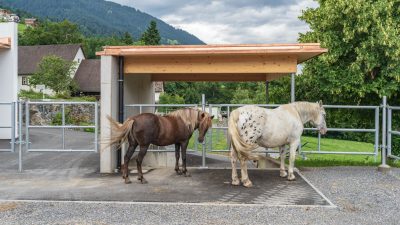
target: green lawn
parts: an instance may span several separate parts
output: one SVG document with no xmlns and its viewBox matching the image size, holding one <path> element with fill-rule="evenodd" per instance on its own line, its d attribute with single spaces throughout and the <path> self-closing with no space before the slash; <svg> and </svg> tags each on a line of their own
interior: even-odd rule
<svg viewBox="0 0 400 225">
<path fill-rule="evenodd" d="M 346 165 L 349 166 L 376 166 L 380 164 L 381 157 L 379 151 L 378 156 L 370 155 L 350 155 L 316 154 L 308 154 L 298 155 L 296 161 L 296 166 L 301 167 L 340 166 Z M 321 151 L 350 152 L 367 152 L 374 153 L 374 144 L 370 143 L 343 140 L 326 138 L 321 138 Z M 218 129 L 213 129 L 212 140 L 212 150 L 224 150 L 228 149 L 226 141 L 226 130 Z M 302 136 L 302 151 L 317 151 L 318 138 L 316 137 Z M 189 148 L 194 150 L 195 146 L 194 139 L 197 135 L 194 135 L 189 142 Z M 391 166 L 400 167 L 400 162 L 390 162 Z M 207 147 L 207 151 L 210 151 L 209 135 L 208 138 L 206 145 Z M 201 150 L 201 145 L 198 143 L 198 150 Z M 223 155 L 228 153 L 219 153 Z"/>
</svg>

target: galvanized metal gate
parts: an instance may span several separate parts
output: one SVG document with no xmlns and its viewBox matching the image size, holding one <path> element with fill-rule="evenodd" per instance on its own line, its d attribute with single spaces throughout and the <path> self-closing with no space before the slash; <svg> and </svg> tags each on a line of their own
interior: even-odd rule
<svg viewBox="0 0 400 225">
<path fill-rule="evenodd" d="M 98 152 L 98 103 L 96 102 L 31 102 L 27 101 L 29 102 L 25 102 L 25 122 L 25 135 L 26 151 L 29 152 Z M 59 129 L 62 131 L 61 140 L 61 148 L 43 148 L 35 149 L 31 148 L 32 141 L 30 135 L 31 129 Z M 47 124 L 31 125 L 31 106 L 42 106 L 44 105 L 61 106 L 61 110 L 60 114 L 61 118 L 60 124 Z M 93 145 L 93 149 L 78 149 L 66 148 L 66 129 L 94 129 L 93 137 L 94 137 Z M 94 107 L 94 112 L 93 119 L 92 123 L 88 125 L 72 124 L 67 122 L 66 113 L 66 106 L 76 106 L 78 105 L 82 105 Z"/>
<path fill-rule="evenodd" d="M 22 161 L 23 154 L 27 154 L 31 152 L 98 152 L 98 135 L 99 119 L 98 102 L 49 102 L 45 101 L 41 102 L 34 102 L 28 101 L 24 102 L 20 101 L 21 102 L 0 103 L 0 105 L 10 106 L 11 120 L 10 125 L 1 125 L 0 128 L 4 128 L 11 129 L 11 134 L 10 149 L 0 149 L 0 152 L 15 152 L 15 149 L 18 145 L 18 170 L 21 172 L 23 168 Z M 37 107 L 44 106 L 58 106 L 61 110 L 55 115 L 60 117 L 58 123 L 42 124 L 33 124 L 31 118 L 31 111 L 33 106 Z M 46 147 L 48 143 L 40 143 L 42 147 L 36 148 L 32 148 L 32 144 L 39 144 L 37 143 L 33 143 L 32 133 L 32 129 L 47 129 L 52 130 L 48 133 L 53 133 L 53 130 L 61 130 L 61 134 L 58 142 L 61 143 L 60 148 L 48 148 Z M 66 132 L 75 130 L 77 129 L 91 129 L 93 140 L 90 148 L 78 148 L 66 147 Z M 92 121 L 87 124 L 71 124 L 67 119 L 69 115 L 66 114 L 66 108 L 76 106 L 78 105 L 83 105 L 94 108 L 89 112 Z M 18 140 L 15 136 L 17 129 L 18 131 Z M 18 119 L 16 123 L 16 115 Z"/>
</svg>

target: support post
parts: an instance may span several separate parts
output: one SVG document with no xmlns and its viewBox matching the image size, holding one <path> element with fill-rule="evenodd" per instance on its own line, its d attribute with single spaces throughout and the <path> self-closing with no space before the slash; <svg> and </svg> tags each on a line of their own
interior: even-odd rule
<svg viewBox="0 0 400 225">
<path fill-rule="evenodd" d="M 292 73 L 291 76 L 291 102 L 295 102 L 295 73 Z"/>
<path fill-rule="evenodd" d="M 206 168 L 206 141 L 205 139 L 202 144 L 202 167 L 205 168 Z M 202 94 L 202 111 L 206 111 L 205 110 L 206 105 L 205 94 Z M 206 139 L 206 135 L 203 137 Z"/>
<path fill-rule="evenodd" d="M 119 70 L 118 89 L 118 119 L 119 123 L 123 123 L 124 117 L 124 59 L 121 55 L 119 58 Z M 121 152 L 121 144 L 120 146 L 117 150 L 117 168 L 120 172 L 122 159 Z"/>
<path fill-rule="evenodd" d="M 386 126 L 387 120 L 386 122 L 387 108 L 387 101 L 386 96 L 383 97 L 382 108 L 382 136 L 381 155 L 381 165 L 379 165 L 378 170 L 378 171 L 383 172 L 387 172 L 390 170 L 390 166 L 388 165 L 387 164 L 387 156 L 386 137 L 386 133 L 387 131 Z"/>
</svg>

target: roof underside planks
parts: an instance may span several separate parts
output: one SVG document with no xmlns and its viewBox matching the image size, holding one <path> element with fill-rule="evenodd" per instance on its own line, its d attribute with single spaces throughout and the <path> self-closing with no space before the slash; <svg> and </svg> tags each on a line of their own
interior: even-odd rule
<svg viewBox="0 0 400 225">
<path fill-rule="evenodd" d="M 152 81 L 260 81 L 273 80 L 291 73 L 296 73 L 298 64 L 328 51 L 316 43 L 305 44 L 273 44 L 251 45 L 192 45 L 170 46 L 106 46 L 103 51 L 97 53 L 97 55 L 104 56 L 123 56 L 125 59 L 124 73 L 129 75 L 138 74 L 152 74 Z"/>
</svg>

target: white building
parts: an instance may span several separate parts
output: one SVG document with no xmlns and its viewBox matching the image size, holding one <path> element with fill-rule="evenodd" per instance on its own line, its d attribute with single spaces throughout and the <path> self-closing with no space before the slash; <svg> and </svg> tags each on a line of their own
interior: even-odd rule
<svg viewBox="0 0 400 225">
<path fill-rule="evenodd" d="M 45 56 L 54 55 L 63 58 L 64 60 L 77 62 L 76 69 L 71 75 L 73 78 L 78 69 L 80 64 L 85 58 L 84 53 L 80 44 L 65 44 L 61 45 L 48 45 L 26 46 L 20 46 L 18 52 L 19 56 L 18 57 L 19 66 L 18 71 L 18 82 L 19 90 L 28 90 L 32 89 L 37 92 L 41 90 L 29 86 L 29 77 L 35 73 L 40 62 Z M 43 92 L 50 95 L 53 94 L 53 90 L 46 88 Z"/>
<path fill-rule="evenodd" d="M 17 82 L 18 60 L 18 37 L 17 33 L 18 31 L 16 23 L 0 23 L 0 103 L 8 103 L 17 101 L 18 86 Z M 2 105 L 0 108 L 0 127 L 5 126 L 10 126 L 12 121 L 11 112 L 11 105 Z M 11 128 L 0 128 L 0 139 L 11 139 Z"/>
</svg>

